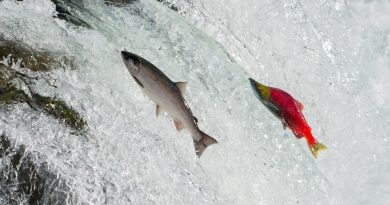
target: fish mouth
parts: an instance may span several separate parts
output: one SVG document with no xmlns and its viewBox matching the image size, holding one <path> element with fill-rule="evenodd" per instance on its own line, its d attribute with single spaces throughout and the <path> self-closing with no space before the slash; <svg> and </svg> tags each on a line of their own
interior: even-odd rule
<svg viewBox="0 0 390 205">
<path fill-rule="evenodd" d="M 138 65 L 140 62 L 139 56 L 138 56 L 135 54 L 125 51 L 121 51 L 121 53 L 122 57 L 125 62 L 130 62 L 134 64 L 134 65 Z"/>
<path fill-rule="evenodd" d="M 253 88 L 254 85 L 255 87 L 257 82 L 251 78 L 248 78 Z"/>
<path fill-rule="evenodd" d="M 257 98 L 262 101 L 263 100 L 261 96 L 261 92 L 259 90 L 257 86 L 258 83 L 254 80 L 252 78 L 248 78 L 251 84 L 252 91 L 253 91 L 256 97 Z"/>
<path fill-rule="evenodd" d="M 252 89 L 256 92 L 258 92 L 257 86 L 257 82 L 251 78 L 248 78 L 250 82 Z"/>
</svg>

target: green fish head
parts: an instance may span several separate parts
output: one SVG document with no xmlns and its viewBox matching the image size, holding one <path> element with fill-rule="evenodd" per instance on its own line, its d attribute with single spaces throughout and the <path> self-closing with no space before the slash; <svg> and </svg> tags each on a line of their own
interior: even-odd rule
<svg viewBox="0 0 390 205">
<path fill-rule="evenodd" d="M 250 78 L 249 78 L 251 85 L 252 89 L 254 92 L 256 97 L 261 101 L 269 101 L 270 99 L 270 91 L 269 87 L 266 86 L 261 84 Z"/>
</svg>

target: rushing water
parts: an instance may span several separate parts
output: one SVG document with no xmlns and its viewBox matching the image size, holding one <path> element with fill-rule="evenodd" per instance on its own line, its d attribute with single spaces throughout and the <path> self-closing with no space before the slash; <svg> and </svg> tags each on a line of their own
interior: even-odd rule
<svg viewBox="0 0 390 205">
<path fill-rule="evenodd" d="M 16 167 L 33 167 L 40 177 L 36 184 L 42 186 L 35 202 L 31 202 L 32 193 L 15 189 L 23 176 L 35 177 L 28 171 L 0 183 L 0 204 L 16 203 L 70 204 L 390 204 L 390 127 L 390 94 L 390 2 L 306 1 L 285 0 L 281 1 L 234 0 L 218 1 L 202 0 L 198 1 L 180 0 L 159 2 L 154 0 L 133 1 L 121 6 L 106 5 L 102 0 L 64 1 L 72 16 L 82 22 L 84 26 L 77 26 L 59 17 L 58 8 L 51 0 L 25 0 L 21 2 L 2 0 L 0 4 L 0 37 L 19 42 L 38 50 L 45 50 L 72 59 L 72 65 L 64 64 L 53 68 L 34 83 L 33 89 L 42 95 L 59 98 L 76 110 L 89 125 L 83 133 L 76 132 L 56 119 L 23 103 L 0 108 L 0 134 L 5 132 L 14 148 L 14 153 L 21 153 L 25 160 Z M 185 96 L 202 130 L 220 142 L 208 148 L 200 160 L 196 157 L 189 131 L 177 132 L 169 116 L 155 118 L 155 105 L 140 90 L 125 68 L 120 55 L 122 49 L 139 54 L 157 66 L 174 81 L 186 81 L 188 90 Z M 254 97 L 249 85 L 248 77 L 288 91 L 305 105 L 304 113 L 317 139 L 329 148 L 320 153 L 317 161 L 312 157 L 304 140 L 298 140 Z M 0 169 L 4 179 L 17 169 L 8 164 L 11 158 L 2 157 Z M 12 65 L 14 69 L 21 70 L 20 63 L 3 58 L 2 64 Z"/>
</svg>

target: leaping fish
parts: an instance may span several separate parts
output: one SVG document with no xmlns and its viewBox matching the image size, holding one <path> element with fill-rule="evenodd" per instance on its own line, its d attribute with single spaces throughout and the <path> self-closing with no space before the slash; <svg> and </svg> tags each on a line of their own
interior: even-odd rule
<svg viewBox="0 0 390 205">
<path fill-rule="evenodd" d="M 261 84 L 250 78 L 249 78 L 252 88 L 256 96 L 277 118 L 281 120 L 284 130 L 287 126 L 291 130 L 298 139 L 305 137 L 311 152 L 314 157 L 317 158 L 318 152 L 321 150 L 325 150 L 326 146 L 318 142 L 313 136 L 311 132 L 311 128 L 306 121 L 302 113 L 304 107 L 302 103 L 295 99 L 288 93 L 280 89 L 266 86 Z"/>
<path fill-rule="evenodd" d="M 185 128 L 188 129 L 192 136 L 195 149 L 197 156 L 200 157 L 206 148 L 210 145 L 217 143 L 215 139 L 206 134 L 199 129 L 197 124 L 198 122 L 197 118 L 193 116 L 192 111 L 183 97 L 186 84 L 185 82 L 172 82 L 166 75 L 150 62 L 135 54 L 126 51 L 122 51 L 121 54 L 124 62 L 128 70 L 135 81 L 146 95 L 153 101 L 156 103 L 156 116 L 158 117 L 161 112 L 165 111 L 173 118 L 176 129 L 180 131 Z"/>
</svg>

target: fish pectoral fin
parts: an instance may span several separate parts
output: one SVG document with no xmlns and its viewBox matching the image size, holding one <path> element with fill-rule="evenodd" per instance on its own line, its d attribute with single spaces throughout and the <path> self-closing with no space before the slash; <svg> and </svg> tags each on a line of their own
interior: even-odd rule
<svg viewBox="0 0 390 205">
<path fill-rule="evenodd" d="M 185 129 L 185 128 L 184 124 L 180 121 L 176 120 L 174 120 L 175 128 L 176 126 L 177 131 L 181 131 L 181 130 Z"/>
<path fill-rule="evenodd" d="M 162 111 L 163 111 L 161 107 L 161 105 L 160 107 L 157 103 L 156 108 L 156 117 L 159 117 Z"/>
<path fill-rule="evenodd" d="M 142 83 L 134 76 L 132 75 L 133 78 L 139 86 L 143 88 L 144 87 Z"/>
<path fill-rule="evenodd" d="M 281 115 L 280 114 L 279 110 L 275 105 L 270 102 L 266 101 L 263 102 L 263 103 L 271 112 L 272 113 L 279 118 L 280 118 Z"/>
<path fill-rule="evenodd" d="M 176 82 L 175 84 L 179 91 L 180 91 L 181 95 L 183 95 L 183 97 L 186 93 L 186 88 L 187 82 Z"/>
<path fill-rule="evenodd" d="M 295 100 L 297 106 L 300 111 L 303 111 L 304 107 L 304 105 L 300 102 L 297 100 Z"/>
</svg>

